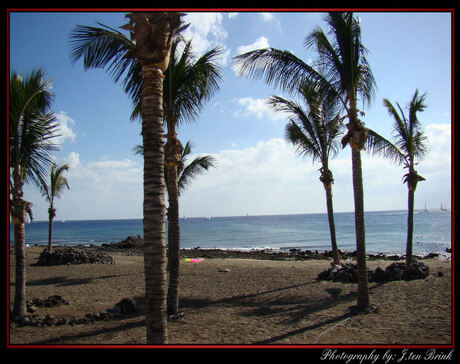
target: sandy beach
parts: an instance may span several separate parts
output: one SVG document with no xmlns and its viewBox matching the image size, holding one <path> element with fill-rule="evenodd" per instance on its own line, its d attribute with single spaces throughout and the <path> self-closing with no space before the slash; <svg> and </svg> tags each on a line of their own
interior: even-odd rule
<svg viewBox="0 0 460 364">
<path fill-rule="evenodd" d="M 410 281 L 394 281 L 383 283 L 369 283 L 372 313 L 355 315 L 351 309 L 356 303 L 357 284 L 317 280 L 317 274 L 331 267 L 328 259 L 310 259 L 301 261 L 221 258 L 207 258 L 196 264 L 182 259 L 180 269 L 180 306 L 184 316 L 168 322 L 169 345 L 335 345 L 348 344 L 373 345 L 452 345 L 452 287 L 451 260 L 431 259 L 422 260 L 430 269 L 429 278 Z M 43 247 L 27 247 L 27 276 L 26 295 L 28 300 L 58 295 L 70 303 L 51 307 L 38 307 L 33 315 L 51 315 L 55 318 L 79 317 L 111 309 L 124 298 L 134 298 L 140 312 L 133 314 L 121 314 L 106 320 L 96 320 L 90 323 L 54 325 L 41 327 L 22 326 L 10 321 L 9 345 L 120 345 L 145 344 L 143 256 L 139 255 L 128 255 L 117 252 L 109 252 L 116 264 L 97 264 L 42 266 L 34 266 Z M 14 300 L 14 254 L 10 254 L 10 300 Z M 388 260 L 369 260 L 368 269 L 384 268 L 393 262 Z"/>
</svg>

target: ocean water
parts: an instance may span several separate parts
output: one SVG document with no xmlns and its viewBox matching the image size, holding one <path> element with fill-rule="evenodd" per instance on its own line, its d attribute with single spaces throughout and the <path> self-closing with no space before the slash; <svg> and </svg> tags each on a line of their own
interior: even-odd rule
<svg viewBox="0 0 460 364">
<path fill-rule="evenodd" d="M 214 248 L 239 250 L 268 249 L 285 251 L 295 248 L 305 250 L 316 250 L 320 252 L 331 249 L 329 227 L 327 214 L 315 214 L 249 216 L 198 218 L 180 218 L 181 236 L 181 248 Z M 104 243 L 119 242 L 129 236 L 143 235 L 141 219 L 125 219 L 123 220 L 93 220 L 55 221 L 53 225 L 53 245 L 100 245 Z M 365 213 L 366 235 L 366 253 L 405 254 L 407 211 L 377 211 Z M 432 253 L 444 254 L 447 248 L 451 248 L 452 217 L 451 211 L 431 210 L 430 212 L 414 211 L 414 254 L 421 255 Z M 354 226 L 354 213 L 334 213 L 338 248 L 343 251 L 352 251 L 356 249 Z M 38 221 L 26 224 L 26 244 L 47 245 L 48 233 L 48 221 Z M 10 244 L 14 244 L 13 230 L 10 224 Z"/>
</svg>

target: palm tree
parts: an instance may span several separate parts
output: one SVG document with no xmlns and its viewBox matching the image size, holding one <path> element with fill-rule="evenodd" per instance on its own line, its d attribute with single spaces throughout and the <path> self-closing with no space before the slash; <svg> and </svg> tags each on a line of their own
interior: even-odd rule
<svg viewBox="0 0 460 364">
<path fill-rule="evenodd" d="M 221 52 L 219 48 L 215 48 L 205 53 L 196 61 L 191 49 L 191 41 L 186 42 L 183 51 L 179 53 L 177 47 L 180 41 L 178 38 L 173 44 L 169 66 L 165 74 L 164 88 L 165 92 L 164 103 L 164 120 L 167 127 L 165 154 L 166 177 L 168 196 L 168 257 L 169 277 L 168 300 L 168 314 L 173 315 L 178 314 L 179 294 L 179 263 L 180 241 L 179 208 L 178 171 L 183 153 L 183 147 L 177 136 L 176 126 L 185 121 L 192 121 L 196 119 L 205 101 L 209 99 L 219 88 L 217 80 L 221 78 L 216 64 L 215 59 Z"/>
<path fill-rule="evenodd" d="M 417 112 L 423 112 L 426 107 L 424 102 L 426 94 L 419 95 L 418 88 L 407 107 L 408 113 L 408 118 L 404 113 L 402 107 L 397 103 L 397 110 L 389 100 L 385 98 L 383 102 L 390 116 L 394 118 L 395 122 L 393 127 L 395 143 L 387 142 L 379 147 L 373 149 L 373 153 L 382 154 L 388 158 L 392 158 L 396 163 L 404 165 L 403 169 L 408 169 L 408 173 L 404 175 L 403 182 L 407 183 L 408 191 L 408 208 L 407 229 L 406 252 L 406 264 L 410 265 L 413 260 L 412 248 L 413 242 L 413 227 L 414 195 L 418 182 L 425 181 L 425 178 L 419 175 L 415 168 L 417 164 L 415 160 L 422 160 L 427 150 L 427 138 L 424 134 L 419 120 L 417 116 Z"/>
<path fill-rule="evenodd" d="M 42 193 L 48 202 L 49 203 L 49 207 L 48 211 L 49 215 L 49 223 L 48 246 L 48 250 L 51 254 L 52 250 L 52 240 L 53 224 L 53 220 L 56 215 L 56 210 L 54 206 L 54 199 L 61 197 L 65 186 L 70 189 L 67 179 L 62 174 L 70 168 L 67 164 L 58 167 L 55 163 L 51 167 L 50 178 L 49 184 L 42 185 Z"/>
<path fill-rule="evenodd" d="M 142 131 L 144 154 L 144 260 L 145 272 L 145 285 L 147 308 L 146 322 L 147 326 L 147 344 L 167 344 L 167 319 L 166 300 L 167 290 L 166 267 L 165 210 L 164 158 L 163 135 L 163 87 L 164 73 L 168 66 L 172 41 L 173 37 L 184 29 L 181 19 L 182 13 L 156 12 L 137 12 L 128 14 L 129 24 L 121 27 L 130 31 L 131 39 L 135 43 L 135 47 L 128 52 L 126 56 L 136 58 L 140 64 L 142 77 L 141 100 Z"/>
<path fill-rule="evenodd" d="M 32 204 L 24 199 L 23 187 L 24 183 L 32 182 L 36 187 L 42 186 L 45 180 L 46 171 L 52 163 L 52 152 L 58 149 L 56 145 L 52 143 L 52 138 L 56 136 L 56 125 L 54 113 L 49 111 L 53 98 L 51 81 L 47 79 L 44 71 L 40 69 L 34 69 L 24 77 L 15 72 L 11 74 L 9 84 L 9 168 L 10 174 L 9 181 L 10 193 L 9 210 L 12 223 L 14 227 L 15 255 L 16 262 L 15 279 L 15 299 L 13 311 L 13 316 L 21 318 L 26 315 L 25 300 L 25 283 L 26 279 L 25 260 L 25 221 L 27 212 L 33 219 L 31 208 Z"/>
<path fill-rule="evenodd" d="M 313 163 L 316 159 L 321 162 L 320 174 L 320 179 L 325 189 L 332 250 L 333 264 L 340 265 L 340 258 L 337 246 L 334 220 L 332 196 L 332 184 L 334 180 L 332 172 L 329 168 L 329 157 L 336 155 L 339 150 L 340 141 L 338 139 L 341 133 L 341 121 L 336 103 L 321 102 L 313 87 L 303 86 L 300 92 L 303 96 L 309 110 L 308 112 L 303 109 L 302 106 L 293 101 L 287 100 L 279 96 L 272 96 L 268 101 L 275 111 L 285 112 L 289 114 L 289 121 L 286 127 L 286 139 L 294 145 L 298 154 L 313 157 Z"/>
<path fill-rule="evenodd" d="M 169 65 L 164 74 L 163 88 L 164 92 L 163 102 L 164 120 L 167 129 L 165 151 L 165 173 L 170 177 L 166 179 L 168 195 L 168 264 L 170 268 L 168 296 L 168 313 L 173 315 L 178 313 L 178 289 L 180 238 L 179 213 L 177 177 L 177 166 L 181 157 L 183 147 L 177 136 L 176 126 L 185 121 L 192 121 L 196 119 L 204 104 L 219 88 L 218 81 L 221 77 L 215 61 L 222 51 L 217 46 L 196 59 L 191 48 L 191 41 L 185 41 L 179 36 L 172 40 Z M 132 45 L 121 33 L 101 24 L 104 28 L 78 26 L 73 33 L 73 47 L 72 58 L 77 59 L 83 56 L 85 67 L 90 68 L 106 67 L 117 82 L 124 73 L 126 75 L 123 81 L 126 92 L 131 96 L 134 106 L 131 119 L 138 117 L 141 112 L 141 86 L 140 68 L 137 62 L 129 63 L 125 60 L 123 55 L 131 51 Z M 185 45 L 180 52 L 180 44 Z"/>
<path fill-rule="evenodd" d="M 142 130 L 144 154 L 144 256 L 147 306 L 147 344 L 167 343 L 166 281 L 165 206 L 163 123 L 164 114 L 163 93 L 164 74 L 169 64 L 170 54 L 173 38 L 189 25 L 182 26 L 181 17 L 186 14 L 178 12 L 134 12 L 126 16 L 131 21 L 120 28 L 130 31 L 130 40 L 117 30 L 101 24 L 103 28 L 77 26 L 71 34 L 71 58 L 76 61 L 83 56 L 85 69 L 94 68 L 106 68 L 117 83 L 123 75 L 123 84 L 125 92 L 129 94 L 142 119 Z"/>
<path fill-rule="evenodd" d="M 357 255 L 358 275 L 358 286 L 357 309 L 361 312 L 367 312 L 370 306 L 366 263 L 364 209 L 361 158 L 360 153 L 366 143 L 368 132 L 363 123 L 358 117 L 358 94 L 364 102 L 369 103 L 373 95 L 375 84 L 371 69 L 365 57 L 367 50 L 361 43 L 361 30 L 359 21 L 355 19 L 352 12 L 329 12 L 326 18 L 332 40 L 332 44 L 319 26 L 305 38 L 304 45 L 308 48 L 315 47 L 319 55 L 317 62 L 313 67 L 309 65 L 289 52 L 270 48 L 257 50 L 240 55 L 233 59 L 236 70 L 239 74 L 256 78 L 263 79 L 268 83 L 294 94 L 301 90 L 299 86 L 311 82 L 315 83 L 321 98 L 325 97 L 329 99 L 337 98 L 344 108 L 349 121 L 347 125 L 348 132 L 342 140 L 343 147 L 349 144 L 352 150 L 352 167 L 355 213 L 356 248 Z"/>
</svg>

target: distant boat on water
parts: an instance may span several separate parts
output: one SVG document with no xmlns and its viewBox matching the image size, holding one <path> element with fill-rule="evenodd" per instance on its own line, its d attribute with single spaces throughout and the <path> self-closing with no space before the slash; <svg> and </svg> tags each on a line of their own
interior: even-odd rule
<svg viewBox="0 0 460 364">
<path fill-rule="evenodd" d="M 446 205 L 443 205 L 441 202 L 441 205 L 440 210 L 443 211 L 448 211 L 448 209 Z"/>
<path fill-rule="evenodd" d="M 424 211 L 427 212 L 429 212 L 429 210 L 426 202 L 425 204 Z"/>
<path fill-rule="evenodd" d="M 211 217 L 209 216 L 206 217 L 207 220 L 211 220 Z"/>
</svg>

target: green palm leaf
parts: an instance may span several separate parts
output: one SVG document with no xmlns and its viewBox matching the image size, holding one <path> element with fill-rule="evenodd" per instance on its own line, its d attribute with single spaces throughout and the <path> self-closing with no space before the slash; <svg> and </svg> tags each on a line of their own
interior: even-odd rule
<svg viewBox="0 0 460 364">
<path fill-rule="evenodd" d="M 125 92 L 133 99 L 135 104 L 140 101 L 141 79 L 141 68 L 136 58 L 127 57 L 128 52 L 134 49 L 135 46 L 128 37 L 119 31 L 98 22 L 101 28 L 95 27 L 78 25 L 70 32 L 70 57 L 73 63 L 82 58 L 85 69 L 105 69 L 116 83 L 124 76 L 122 83 Z"/>
<path fill-rule="evenodd" d="M 12 171 L 10 179 L 16 175 L 19 179 L 16 183 L 32 182 L 38 187 L 43 184 L 48 169 L 52 162 L 52 152 L 58 150 L 58 146 L 52 142 L 57 135 L 58 126 L 53 112 L 47 112 L 53 99 L 51 80 L 47 80 L 44 71 L 40 69 L 35 69 L 28 73 L 24 78 L 15 72 L 12 73 L 10 78 L 9 101 L 9 158 Z M 10 181 L 12 187 L 16 182 Z"/>
</svg>

